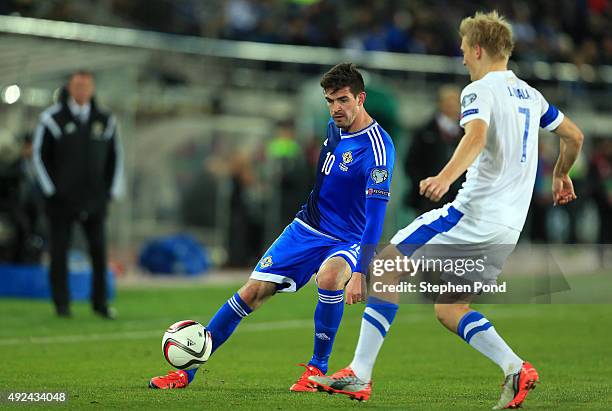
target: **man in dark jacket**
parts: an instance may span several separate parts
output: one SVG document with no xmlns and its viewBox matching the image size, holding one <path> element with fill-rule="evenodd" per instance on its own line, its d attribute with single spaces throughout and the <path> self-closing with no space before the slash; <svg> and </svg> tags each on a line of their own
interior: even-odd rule
<svg viewBox="0 0 612 411">
<path fill-rule="evenodd" d="M 46 198 L 46 210 L 49 222 L 51 263 L 50 274 L 53 301 L 58 315 L 68 318 L 71 314 L 67 279 L 67 256 L 73 223 L 79 222 L 84 231 L 89 247 L 93 271 L 92 301 L 94 312 L 105 318 L 114 319 L 114 312 L 107 304 L 105 275 L 106 269 L 105 219 L 109 200 L 120 195 L 122 188 L 123 167 L 122 150 L 116 131 L 115 117 L 98 109 L 93 97 L 95 87 L 93 74 L 84 70 L 73 73 L 57 104 L 50 107 L 42 113 L 34 137 L 34 149 L 33 158 L 39 182 Z"/>
<path fill-rule="evenodd" d="M 432 201 L 419 194 L 419 181 L 437 173 L 447 162 L 451 157 L 462 135 L 462 130 L 459 125 L 460 105 L 460 90 L 453 86 L 442 86 L 438 92 L 438 109 L 429 122 L 416 132 L 404 163 L 406 173 L 412 182 L 412 188 L 408 194 L 407 205 L 415 209 L 418 215 L 439 207 L 438 203 Z M 446 195 L 440 201 L 440 205 L 453 200 L 465 179 L 464 175 L 452 185 Z"/>
</svg>

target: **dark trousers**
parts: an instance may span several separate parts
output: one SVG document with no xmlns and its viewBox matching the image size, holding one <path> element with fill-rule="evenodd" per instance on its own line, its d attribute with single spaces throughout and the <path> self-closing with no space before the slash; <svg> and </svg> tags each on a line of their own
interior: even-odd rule
<svg viewBox="0 0 612 411">
<path fill-rule="evenodd" d="M 57 308 L 68 307 L 70 302 L 68 283 L 68 267 L 67 263 L 73 224 L 78 221 L 83 229 L 88 244 L 93 272 L 93 279 L 91 299 L 94 309 L 103 309 L 106 305 L 106 295 L 107 291 L 105 278 L 106 270 L 105 218 L 105 214 L 95 214 L 80 218 L 65 216 L 49 216 L 50 244 L 51 263 L 50 268 L 50 278 L 53 302 Z"/>
</svg>

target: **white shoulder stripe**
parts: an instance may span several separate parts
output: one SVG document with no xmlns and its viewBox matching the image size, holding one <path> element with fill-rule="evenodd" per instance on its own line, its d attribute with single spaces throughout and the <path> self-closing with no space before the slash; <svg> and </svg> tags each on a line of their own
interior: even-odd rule
<svg viewBox="0 0 612 411">
<path fill-rule="evenodd" d="M 41 114 L 42 115 L 48 115 L 50 116 L 55 114 L 61 110 L 62 106 L 60 103 L 57 103 L 53 105 L 44 110 Z"/>
<path fill-rule="evenodd" d="M 116 199 L 120 197 L 124 194 L 125 189 L 124 172 L 124 157 L 123 148 L 118 135 L 115 135 L 114 143 L 115 157 L 115 166 L 111 188 L 111 193 L 112 197 Z"/>
<path fill-rule="evenodd" d="M 381 138 L 376 134 L 377 133 L 373 130 L 372 134 L 375 136 L 375 140 L 377 143 L 379 150 L 380 161 L 380 165 L 385 165 L 386 163 L 385 159 L 386 157 L 384 150 L 384 145 Z"/>
<path fill-rule="evenodd" d="M 40 122 L 45 126 L 46 126 L 56 139 L 61 136 L 61 130 L 52 116 L 61 110 L 62 107 L 61 104 L 57 103 L 43 111 L 40 116 Z"/>
<path fill-rule="evenodd" d="M 377 166 L 384 165 L 383 158 L 383 154 L 380 140 L 377 135 L 373 130 L 370 135 L 374 142 L 376 146 L 378 154 L 379 162 L 378 160 Z"/>
<path fill-rule="evenodd" d="M 379 127 L 373 127 L 374 131 L 378 138 L 379 139 L 383 157 L 381 166 L 382 165 L 386 165 L 386 150 L 385 146 L 384 141 L 381 134 L 379 129 L 377 128 Z"/>
<path fill-rule="evenodd" d="M 43 113 L 41 117 L 41 123 L 48 128 L 51 133 L 56 139 L 60 137 L 61 135 L 61 129 L 51 115 L 44 113 Z"/>
<path fill-rule="evenodd" d="M 52 196 L 55 192 L 55 187 L 46 169 L 41 156 L 41 150 L 44 131 L 43 125 L 39 124 L 36 129 L 33 140 L 33 155 L 32 153 L 33 164 L 36 171 L 36 175 L 43 191 L 46 196 Z"/>
<path fill-rule="evenodd" d="M 115 117 L 114 116 L 110 116 L 107 121 L 107 125 L 106 129 L 104 133 L 104 138 L 108 140 L 109 139 L 111 138 L 115 131 L 116 123 Z"/>
<path fill-rule="evenodd" d="M 376 166 L 379 166 L 379 161 L 377 149 L 375 145 L 374 139 L 371 133 L 369 132 L 368 131 L 368 135 L 370 139 L 374 155 L 375 163 Z"/>
</svg>

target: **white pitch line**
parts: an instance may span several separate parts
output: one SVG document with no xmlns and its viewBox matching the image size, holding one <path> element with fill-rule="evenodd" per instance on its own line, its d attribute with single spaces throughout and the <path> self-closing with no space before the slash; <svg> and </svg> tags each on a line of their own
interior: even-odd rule
<svg viewBox="0 0 612 411">
<path fill-rule="evenodd" d="M 6 339 L 0 340 L 0 346 L 10 346 L 32 344 L 44 344 L 73 343 L 124 340 L 134 340 L 158 337 L 162 336 L 162 331 L 158 328 L 157 330 L 131 331 L 111 333 L 56 336 L 38 337 L 23 337 Z M 254 332 L 284 329 L 296 329 L 308 327 L 312 327 L 313 323 L 312 319 L 308 320 L 292 320 L 269 322 L 248 324 L 244 324 L 237 332 Z"/>
<path fill-rule="evenodd" d="M 130 331 L 99 334 L 89 334 L 58 336 L 34 337 L 21 337 L 4 339 L 0 340 L 0 346 L 11 346 L 32 344 L 36 345 L 66 343 L 73 343 L 124 340 L 135 340 L 159 337 L 163 334 L 160 328 L 156 330 Z M 287 329 L 311 328 L 313 325 L 313 319 L 304 319 L 300 320 L 290 320 L 245 324 L 240 327 L 236 332 L 254 332 Z M 431 321 L 430 317 L 420 315 L 416 316 L 405 315 L 394 322 L 395 325 L 400 324 L 416 323 L 426 321 Z M 513 312 L 496 312 L 491 318 L 504 318 L 513 316 Z"/>
</svg>

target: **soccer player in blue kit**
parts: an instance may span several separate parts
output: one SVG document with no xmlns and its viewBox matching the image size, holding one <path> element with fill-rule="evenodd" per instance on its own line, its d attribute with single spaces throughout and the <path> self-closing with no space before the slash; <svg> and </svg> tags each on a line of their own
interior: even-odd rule
<svg viewBox="0 0 612 411">
<path fill-rule="evenodd" d="M 359 246 L 377 244 L 382 233 L 385 212 L 390 195 L 390 188 L 395 156 L 395 151 L 391 138 L 364 108 L 366 96 L 363 78 L 353 63 L 343 63 L 334 67 L 323 76 L 320 84 L 331 115 L 318 163 L 316 183 L 306 203 L 293 220 L 265 253 L 253 271 L 249 279 L 217 312 L 206 327 L 212 337 L 213 353 L 228 339 L 241 321 L 278 292 L 295 292 L 308 283 L 315 273 L 319 297 L 314 315 L 314 352 L 301 377 L 290 387 L 291 391 L 312 392 L 317 391 L 307 378 L 326 374 L 334 339 L 342 318 L 345 286 L 347 304 L 361 301 L 363 267 L 367 267 L 374 254 L 374 248 Z M 165 389 L 186 387 L 194 378 L 196 370 L 178 370 L 150 380 L 149 387 Z"/>
</svg>

